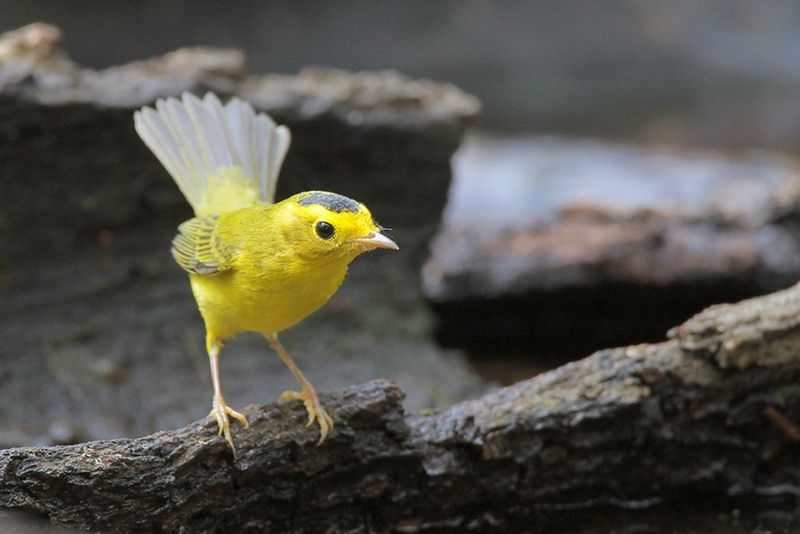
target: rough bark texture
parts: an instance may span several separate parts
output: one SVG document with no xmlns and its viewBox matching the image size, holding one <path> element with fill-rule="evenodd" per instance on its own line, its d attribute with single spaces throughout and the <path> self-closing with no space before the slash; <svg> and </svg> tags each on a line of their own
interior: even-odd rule
<svg viewBox="0 0 800 534">
<path fill-rule="evenodd" d="M 565 510 L 610 507 L 645 507 L 667 502 L 688 502 L 701 496 L 708 503 L 732 498 L 796 494 L 797 431 L 792 422 L 800 419 L 800 285 L 774 295 L 710 308 L 674 330 L 670 341 L 601 351 L 582 360 L 431 416 L 404 416 L 401 392 L 389 382 L 375 381 L 324 397 L 338 425 L 324 446 L 315 447 L 315 431 L 303 428 L 304 411 L 301 406 L 254 406 L 246 410 L 254 425 L 248 430 L 236 429 L 239 458 L 234 462 L 224 442 L 202 423 L 141 438 L 58 447 L 12 449 L 0 452 L 0 504 L 45 513 L 57 522 L 106 529 L 289 531 L 404 531 L 543 529 Z M 593 519 L 583 512 L 583 527 Z"/>
</svg>

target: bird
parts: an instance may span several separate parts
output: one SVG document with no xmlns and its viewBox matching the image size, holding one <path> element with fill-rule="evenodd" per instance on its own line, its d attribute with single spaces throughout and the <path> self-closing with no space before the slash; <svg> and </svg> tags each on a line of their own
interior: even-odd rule
<svg viewBox="0 0 800 534">
<path fill-rule="evenodd" d="M 194 217 L 180 224 L 171 246 L 172 257 L 186 273 L 203 322 L 213 390 L 212 409 L 209 413 L 236 458 L 236 451 L 231 430 L 231 419 L 248 428 L 246 415 L 228 406 L 223 395 L 219 364 L 223 343 L 241 332 L 260 332 L 299 382 L 300 390 L 283 392 L 278 402 L 302 400 L 307 412 L 307 426 L 318 423 L 320 445 L 335 425 L 319 400 L 316 392 L 280 341 L 277 334 L 297 324 L 328 301 L 344 281 L 350 263 L 362 253 L 376 249 L 399 250 L 398 246 L 385 232 L 362 202 L 328 191 L 305 191 L 274 203 L 278 175 L 292 139 L 289 129 L 262 112 L 256 113 L 250 104 L 234 96 L 225 105 L 213 92 L 200 97 L 187 92 L 178 97 L 159 98 L 153 107 L 145 106 L 134 113 L 134 129 L 171 176 L 194 211 Z"/>
</svg>

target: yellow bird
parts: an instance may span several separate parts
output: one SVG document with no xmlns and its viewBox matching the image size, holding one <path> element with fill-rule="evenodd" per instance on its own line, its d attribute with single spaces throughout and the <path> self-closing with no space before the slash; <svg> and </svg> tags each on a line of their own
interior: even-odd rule
<svg viewBox="0 0 800 534">
<path fill-rule="evenodd" d="M 384 235 L 366 206 L 345 196 L 323 191 L 302 192 L 277 203 L 272 203 L 279 171 L 290 143 L 290 131 L 284 126 L 279 126 L 266 114 L 256 114 L 250 105 L 234 97 L 225 105 L 212 93 L 201 99 L 186 92 L 181 98 L 158 99 L 154 108 L 144 107 L 133 115 L 136 131 L 173 178 L 195 212 L 195 217 L 181 224 L 171 246 L 174 259 L 189 275 L 191 287 L 206 326 L 206 346 L 209 358 L 214 393 L 211 414 L 235 455 L 230 426 L 231 416 L 247 428 L 247 417 L 227 405 L 222 393 L 218 359 L 225 340 L 247 330 L 263 334 L 300 383 L 301 390 L 283 392 L 279 401 L 302 400 L 308 413 L 308 425 L 319 423 L 321 444 L 333 427 L 333 421 L 322 407 L 313 388 L 278 339 L 278 333 L 293 326 L 323 305 L 336 292 L 346 275 L 348 264 L 363 252 L 378 248 L 398 250 L 396 243 Z"/>
</svg>

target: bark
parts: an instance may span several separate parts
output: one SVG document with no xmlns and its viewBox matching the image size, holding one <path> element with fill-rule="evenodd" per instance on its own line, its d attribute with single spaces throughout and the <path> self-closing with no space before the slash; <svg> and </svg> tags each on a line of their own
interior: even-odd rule
<svg viewBox="0 0 800 534">
<path fill-rule="evenodd" d="M 736 304 L 713 306 L 672 331 L 670 341 L 600 351 L 585 359 L 429 416 L 407 416 L 402 409 L 403 393 L 389 381 L 374 381 L 323 397 L 337 424 L 334 432 L 322 446 L 315 446 L 316 430 L 303 427 L 304 411 L 298 404 L 253 406 L 246 410 L 253 426 L 235 431 L 239 457 L 234 461 L 223 440 L 204 422 L 144 437 L 57 447 L 11 449 L 0 452 L 0 505 L 36 511 L 60 523 L 113 530 L 370 531 L 374 530 L 411 531 L 439 530 L 543 529 L 566 510 L 646 507 L 666 502 L 688 502 L 702 496 L 705 502 L 796 493 L 793 474 L 798 461 L 797 430 L 792 421 L 800 419 L 800 284 L 787 290 Z"/>
</svg>

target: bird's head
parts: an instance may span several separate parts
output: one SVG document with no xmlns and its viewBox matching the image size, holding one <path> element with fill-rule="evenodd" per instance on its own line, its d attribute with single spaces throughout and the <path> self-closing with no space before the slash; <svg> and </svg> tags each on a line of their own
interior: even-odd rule
<svg viewBox="0 0 800 534">
<path fill-rule="evenodd" d="M 297 194 L 283 201 L 294 219 L 293 240 L 302 255 L 314 259 L 343 258 L 349 261 L 364 252 L 379 248 L 394 250 L 400 249 L 395 242 L 383 233 L 383 228 L 375 222 L 371 213 L 365 205 L 347 197 L 334 193 L 319 191 L 311 191 Z"/>
</svg>

